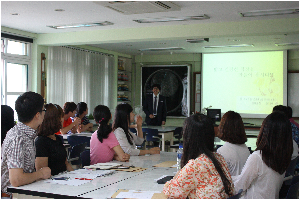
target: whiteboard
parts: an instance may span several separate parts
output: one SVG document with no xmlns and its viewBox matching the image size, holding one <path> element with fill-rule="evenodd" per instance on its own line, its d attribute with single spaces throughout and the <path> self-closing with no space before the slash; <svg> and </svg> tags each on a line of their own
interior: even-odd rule
<svg viewBox="0 0 300 200">
<path fill-rule="evenodd" d="M 299 117 L 299 73 L 288 73 L 288 106 L 290 106 L 293 110 L 293 117 Z"/>
</svg>

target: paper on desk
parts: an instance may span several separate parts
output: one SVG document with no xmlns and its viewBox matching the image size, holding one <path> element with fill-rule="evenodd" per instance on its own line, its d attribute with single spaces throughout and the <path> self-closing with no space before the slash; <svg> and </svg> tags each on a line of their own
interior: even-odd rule
<svg viewBox="0 0 300 200">
<path fill-rule="evenodd" d="M 156 193 L 162 193 L 158 191 L 140 191 L 134 190 L 130 190 L 127 192 L 121 192 L 115 197 L 118 198 L 126 198 L 143 199 L 151 199 L 155 192 Z"/>
<path fill-rule="evenodd" d="M 57 184 L 69 185 L 74 186 L 78 186 L 87 183 L 91 181 L 97 177 L 105 175 L 111 173 L 111 171 L 110 170 L 92 171 L 84 169 L 81 169 L 77 170 L 70 172 L 53 176 L 53 178 L 64 177 L 69 177 L 69 179 L 67 180 L 56 180 L 48 179 L 44 182 L 50 183 Z M 89 180 L 79 180 L 83 178 L 86 179 L 91 179 Z"/>
<path fill-rule="evenodd" d="M 104 169 L 109 169 L 119 166 L 123 165 L 122 164 L 114 163 L 99 163 L 92 165 L 88 166 L 84 166 L 84 168 L 89 169 L 94 169 L 98 168 L 102 170 L 102 169 L 106 170 Z"/>
</svg>

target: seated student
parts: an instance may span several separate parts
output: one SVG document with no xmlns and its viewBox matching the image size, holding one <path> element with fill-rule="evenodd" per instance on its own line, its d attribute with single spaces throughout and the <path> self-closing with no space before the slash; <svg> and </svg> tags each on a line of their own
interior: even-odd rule
<svg viewBox="0 0 300 200">
<path fill-rule="evenodd" d="M 256 142 L 257 146 L 256 150 L 250 155 L 240 175 L 233 178 L 236 192 L 243 188 L 244 193 L 242 198 L 251 199 L 274 199 L 279 197 L 279 192 L 282 185 L 285 172 L 291 161 L 291 157 L 293 150 L 291 128 L 288 118 L 282 112 L 273 112 L 264 119 Z"/>
<path fill-rule="evenodd" d="M 91 123 L 90 122 L 86 116 L 88 113 L 88 108 L 86 103 L 85 102 L 81 102 L 77 104 L 76 112 L 78 112 L 75 114 L 75 118 L 71 117 L 72 121 L 74 121 L 76 117 L 80 118 L 81 119 L 81 123 L 78 127 L 77 131 L 78 133 L 86 131 L 92 132 L 93 124 Z"/>
<path fill-rule="evenodd" d="M 60 131 L 54 134 L 60 135 L 58 134 L 69 134 L 76 133 L 79 125 L 81 123 L 81 119 L 77 117 L 74 118 L 74 121 L 72 121 L 71 117 L 74 117 L 76 113 L 76 109 L 77 107 L 75 103 L 73 102 L 66 102 L 64 105 L 63 109 L 64 113 L 64 118 L 62 130 L 61 128 Z"/>
<path fill-rule="evenodd" d="M 136 144 L 140 145 L 144 141 L 142 129 L 142 124 L 143 120 L 141 116 L 137 116 L 137 135 L 133 134 L 129 129 L 129 124 L 133 122 L 134 122 L 134 114 L 131 105 L 124 103 L 125 104 L 120 104 L 116 107 L 114 120 L 113 127 L 114 133 L 123 151 L 131 156 L 143 155 L 148 154 L 160 154 L 160 149 L 159 147 L 155 147 L 148 150 L 142 150 L 136 149 Z"/>
<path fill-rule="evenodd" d="M 44 167 L 49 167 L 51 170 L 51 175 L 56 175 L 67 170 L 68 171 L 72 171 L 74 170 L 67 160 L 67 153 L 63 145 L 63 143 L 59 136 L 54 134 L 61 129 L 62 123 L 61 119 L 64 114 L 62 109 L 60 106 L 52 104 L 46 104 L 45 107 L 47 111 L 43 122 L 38 129 L 38 136 L 35 141 L 36 151 L 36 155 L 35 166 L 37 170 Z"/>
<path fill-rule="evenodd" d="M 164 185 L 163 192 L 169 198 L 183 199 L 190 198 L 188 199 L 203 198 L 213 198 L 218 199 L 223 198 L 227 198 L 233 195 L 234 189 L 230 174 L 225 161 L 223 157 L 217 153 L 214 152 L 214 138 L 215 136 L 213 123 L 210 118 L 202 114 L 195 114 L 185 119 L 183 130 L 183 154 L 181 160 L 181 170 L 177 172 L 173 179 L 169 181 Z"/>
<path fill-rule="evenodd" d="M 286 113 L 288 117 L 290 122 L 291 122 L 292 130 L 292 135 L 293 139 L 297 144 L 299 147 L 299 124 L 295 121 L 294 120 L 292 117 L 292 112 L 293 114 L 292 108 L 289 106 L 287 106 L 286 109 Z"/>
<path fill-rule="evenodd" d="M 36 130 L 40 124 L 42 124 L 46 110 L 43 108 L 44 100 L 42 96 L 33 92 L 26 92 L 18 97 L 15 103 L 15 108 L 18 115 L 18 123 L 11 129 L 7 133 L 2 146 L 1 163 L 1 187 L 2 197 L 8 197 L 12 194 L 7 193 L 7 187 L 11 185 L 15 187 L 31 183 L 40 179 L 48 179 L 51 175 L 51 171 L 49 167 L 46 167 L 39 169 L 35 172 L 34 162 L 35 154 L 34 140 L 36 137 Z"/>
<path fill-rule="evenodd" d="M 5 105 L 1 105 L 1 145 L 2 145 L 8 131 L 15 126 L 14 115 L 14 110 L 9 106 Z"/>
<path fill-rule="evenodd" d="M 220 124 L 218 128 L 219 130 L 218 137 L 226 143 L 221 147 L 217 149 L 217 153 L 221 154 L 224 158 L 226 162 L 231 175 L 232 176 L 236 176 L 240 174 L 247 159 L 250 154 L 249 150 L 245 143 L 247 139 L 243 122 L 241 116 L 237 113 L 233 111 L 227 111 L 223 116 L 221 120 Z"/>
<path fill-rule="evenodd" d="M 93 133 L 91 138 L 90 145 L 90 156 L 91 164 L 102 163 L 108 162 L 113 160 L 114 159 L 125 162 L 129 160 L 130 156 L 130 155 L 124 153 L 122 149 L 119 144 L 119 143 L 114 134 L 110 125 L 109 126 L 109 122 L 111 119 L 111 113 L 108 107 L 103 105 L 99 105 L 95 107 L 93 114 L 95 121 L 100 124 L 99 125 L 98 130 Z"/>
</svg>

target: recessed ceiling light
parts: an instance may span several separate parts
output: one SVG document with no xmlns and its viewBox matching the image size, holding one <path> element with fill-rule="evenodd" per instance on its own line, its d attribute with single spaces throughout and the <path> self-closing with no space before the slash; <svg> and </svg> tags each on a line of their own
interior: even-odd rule
<svg viewBox="0 0 300 200">
<path fill-rule="evenodd" d="M 63 9 L 55 9 L 55 11 L 60 12 L 66 11 Z"/>
<path fill-rule="evenodd" d="M 231 45 L 217 46 L 205 46 L 202 48 L 225 48 L 240 47 L 254 47 L 254 45 L 252 44 L 239 44 L 235 45 Z"/>
<path fill-rule="evenodd" d="M 167 43 L 160 43 L 158 44 L 163 44 L 163 45 Z"/>
<path fill-rule="evenodd" d="M 279 46 L 288 46 L 295 45 L 299 45 L 299 43 L 277 43 L 274 45 Z"/>
<path fill-rule="evenodd" d="M 16 16 L 21 14 L 17 13 L 11 13 L 11 15 L 12 15 Z"/>
<path fill-rule="evenodd" d="M 102 22 L 90 23 L 77 24 L 65 25 L 49 26 L 46 27 L 48 27 L 56 29 L 74 28 L 86 27 L 101 26 L 113 25 L 114 23 L 106 21 Z"/>
<path fill-rule="evenodd" d="M 164 22 L 181 21 L 198 20 L 210 19 L 210 17 L 208 17 L 208 16 L 204 14 L 204 15 L 197 16 L 185 17 L 178 18 L 174 17 L 160 18 L 143 19 L 133 20 L 134 21 L 140 23 L 147 23 L 160 22 Z"/>
<path fill-rule="evenodd" d="M 281 9 L 279 10 L 263 10 L 253 11 L 242 13 L 239 14 L 243 17 L 252 17 L 261 16 L 276 15 L 293 14 L 299 14 L 299 9 Z"/>
<path fill-rule="evenodd" d="M 151 48 L 141 49 L 138 51 L 168 51 L 173 50 L 171 51 L 176 50 L 184 50 L 184 48 L 178 47 L 168 47 L 166 48 Z"/>
<path fill-rule="evenodd" d="M 193 43 L 200 43 L 205 42 L 203 41 L 209 42 L 209 38 L 200 38 L 198 39 L 186 39 L 186 42 Z"/>
<path fill-rule="evenodd" d="M 125 46 L 131 47 L 133 45 L 128 44 Z"/>
</svg>

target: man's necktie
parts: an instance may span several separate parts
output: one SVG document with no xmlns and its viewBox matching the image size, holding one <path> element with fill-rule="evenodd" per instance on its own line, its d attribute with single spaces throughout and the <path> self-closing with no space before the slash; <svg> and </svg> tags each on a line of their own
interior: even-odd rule
<svg viewBox="0 0 300 200">
<path fill-rule="evenodd" d="M 154 105 L 153 114 L 156 115 L 156 111 L 157 101 L 157 96 L 153 97 L 155 98 L 154 103 Z"/>
</svg>

